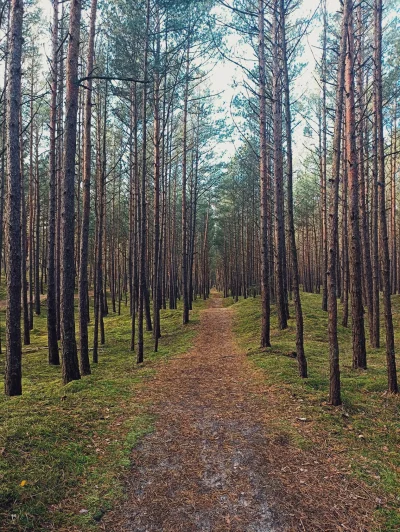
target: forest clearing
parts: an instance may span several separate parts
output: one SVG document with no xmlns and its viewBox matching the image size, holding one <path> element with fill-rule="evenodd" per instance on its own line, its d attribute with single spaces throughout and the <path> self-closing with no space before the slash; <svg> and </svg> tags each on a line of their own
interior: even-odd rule
<svg viewBox="0 0 400 532">
<path fill-rule="evenodd" d="M 0 531 L 229 532 L 319 531 L 386 532 L 400 530 L 400 400 L 397 368 L 400 339 L 400 231 L 399 200 L 400 0 L 0 0 L 0 367 L 4 377 L 4 394 L 0 399 Z"/>
</svg>

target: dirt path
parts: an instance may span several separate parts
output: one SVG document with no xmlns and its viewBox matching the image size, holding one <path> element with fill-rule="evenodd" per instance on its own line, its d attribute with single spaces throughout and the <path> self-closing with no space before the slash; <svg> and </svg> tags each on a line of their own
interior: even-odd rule
<svg viewBox="0 0 400 532">
<path fill-rule="evenodd" d="M 366 523 L 372 509 L 363 490 L 345 477 L 332 472 L 321 457 L 295 449 L 284 434 L 280 435 L 270 431 L 265 414 L 278 398 L 268 397 L 260 372 L 252 369 L 246 358 L 234 344 L 232 332 L 233 309 L 222 308 L 222 301 L 215 296 L 202 314 L 199 334 L 194 349 L 164 365 L 140 398 L 149 405 L 149 411 L 157 416 L 156 429 L 133 452 L 133 467 L 127 482 L 127 500 L 103 519 L 100 526 L 105 531 L 165 532 L 218 531 L 264 532 L 282 530 L 349 530 L 353 531 L 372 530 Z M 312 487 L 311 495 L 306 486 Z"/>
</svg>

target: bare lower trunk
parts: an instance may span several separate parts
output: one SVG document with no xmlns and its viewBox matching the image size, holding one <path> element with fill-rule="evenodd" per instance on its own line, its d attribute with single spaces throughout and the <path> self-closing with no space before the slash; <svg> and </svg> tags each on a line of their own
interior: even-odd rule
<svg viewBox="0 0 400 532">
<path fill-rule="evenodd" d="M 58 58 L 58 3 L 56 0 L 53 4 L 52 50 L 51 79 L 50 129 L 49 170 L 49 205 L 48 228 L 48 263 L 47 296 L 47 318 L 48 340 L 48 357 L 50 365 L 59 365 L 60 361 L 57 337 L 57 311 L 55 267 L 56 221 L 56 185 L 57 165 L 56 142 L 57 112 Z"/>
<path fill-rule="evenodd" d="M 86 86 L 84 109 L 83 155 L 84 159 L 83 164 L 83 206 L 81 230 L 81 241 L 79 275 L 79 313 L 80 335 L 80 368 L 82 375 L 89 375 L 91 371 L 89 357 L 88 322 L 88 315 L 89 311 L 88 298 L 88 270 L 89 238 L 90 208 L 91 168 L 91 152 L 92 148 L 91 137 L 92 113 L 92 81 L 88 80 Z M 92 74 L 94 63 L 94 45 L 96 22 L 97 4 L 97 0 L 92 0 L 91 8 L 89 37 L 87 61 L 87 77 Z"/>
<path fill-rule="evenodd" d="M 379 211 L 380 231 L 380 250 L 381 270 L 386 336 L 386 354 L 388 377 L 388 389 L 390 393 L 398 394 L 398 387 L 396 366 L 393 323 L 391 302 L 390 269 L 389 251 L 387 230 L 385 186 L 385 168 L 384 135 L 382 105 L 382 0 L 375 0 L 375 107 L 377 128 L 378 154 Z"/>
<path fill-rule="evenodd" d="M 285 284 L 285 235 L 284 212 L 283 181 L 282 127 L 282 92 L 280 71 L 281 67 L 281 50 L 279 34 L 279 5 L 278 0 L 275 0 L 273 11 L 273 49 L 272 53 L 273 57 L 273 68 L 272 91 L 274 151 L 274 182 L 275 236 L 275 271 L 276 303 L 278 318 L 278 325 L 280 329 L 287 329 L 287 318 Z"/>
<path fill-rule="evenodd" d="M 75 283 L 74 238 L 75 190 L 75 164 L 77 133 L 77 120 L 79 88 L 77 84 L 78 74 L 79 47 L 81 12 L 81 0 L 71 0 L 68 50 L 67 57 L 66 92 L 66 110 L 64 140 L 64 166 L 61 185 L 62 194 L 61 203 L 61 240 L 60 247 L 61 267 L 60 300 L 61 336 L 62 348 L 62 371 L 64 384 L 80 378 L 75 331 L 74 295 Z"/>
<path fill-rule="evenodd" d="M 258 25 L 259 23 L 259 49 L 258 53 L 259 71 L 259 95 L 260 117 L 260 197 L 261 201 L 260 210 L 261 270 L 261 290 L 262 312 L 261 341 L 261 347 L 270 347 L 270 297 L 269 274 L 268 222 L 267 189 L 268 178 L 267 155 L 266 106 L 266 72 L 265 49 L 265 36 L 264 19 L 265 15 L 264 0 L 259 0 Z"/>
<path fill-rule="evenodd" d="M 147 228 L 146 219 L 146 183 L 147 161 L 147 126 L 146 122 L 147 118 L 147 88 L 145 83 L 143 90 L 143 147 L 142 145 L 143 153 L 141 182 L 140 199 L 140 240 L 139 251 L 140 255 L 139 270 L 139 294 L 138 317 L 138 341 L 137 364 L 144 362 L 144 318 L 146 291 L 146 232 Z M 144 79 L 147 78 L 148 69 L 149 33 L 150 11 L 150 1 L 147 0 L 146 19 L 146 36 L 144 62 Z"/>
<path fill-rule="evenodd" d="M 350 281 L 352 324 L 353 350 L 353 369 L 367 369 L 364 321 L 364 311 L 362 297 L 361 245 L 359 222 L 359 192 L 358 169 L 358 160 L 356 142 L 354 79 L 355 55 L 353 17 L 353 5 L 352 1 L 349 15 L 348 44 L 348 50 L 346 60 L 345 89 L 346 97 L 346 148 L 348 171 L 349 207 L 351 230 L 350 261 Z"/>
<path fill-rule="evenodd" d="M 295 233 L 293 195 L 293 167 L 292 144 L 292 130 L 289 77 L 286 45 L 285 20 L 285 13 L 284 0 L 280 0 L 280 7 L 281 15 L 280 26 L 282 35 L 283 75 L 284 105 L 285 109 L 286 132 L 287 148 L 287 177 L 288 211 L 289 237 L 292 277 L 293 299 L 295 308 L 296 318 L 296 348 L 299 373 L 300 377 L 307 378 L 307 362 L 304 350 L 304 331 L 303 314 L 300 295 L 300 288 L 297 251 Z"/>
<path fill-rule="evenodd" d="M 341 34 L 340 51 L 338 65 L 336 100 L 336 111 L 334 128 L 332 174 L 330 184 L 328 256 L 328 281 L 327 285 L 328 295 L 328 330 L 330 361 L 330 385 L 329 400 L 332 405 L 337 406 L 341 404 L 340 370 L 339 363 L 339 349 L 337 329 L 337 268 L 338 226 L 339 185 L 341 152 L 341 139 L 343 112 L 343 99 L 345 66 L 348 26 L 349 6 L 350 0 L 345 0 L 343 13 Z"/>
<path fill-rule="evenodd" d="M 21 70 L 22 50 L 23 0 L 11 0 L 10 5 L 11 12 L 9 42 L 9 69 L 7 93 L 7 166 L 8 170 L 7 203 L 7 231 L 6 235 L 7 289 L 6 334 L 5 385 L 5 393 L 9 396 L 22 395 L 22 378 L 21 313 L 21 219 L 21 189 L 19 121 L 21 100 Z"/>
</svg>

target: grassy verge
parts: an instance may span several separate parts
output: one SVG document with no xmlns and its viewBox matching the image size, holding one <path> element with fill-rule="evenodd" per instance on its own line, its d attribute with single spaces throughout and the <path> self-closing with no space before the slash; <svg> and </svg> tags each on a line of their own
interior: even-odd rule
<svg viewBox="0 0 400 532">
<path fill-rule="evenodd" d="M 122 478 L 130 463 L 130 451 L 137 441 L 152 430 L 154 420 L 146 414 L 146 406 L 135 401 L 136 392 L 150 380 L 158 365 L 171 356 L 185 352 L 191 346 L 203 301 L 195 304 L 190 326 L 181 326 L 181 311 L 162 311 L 162 337 L 158 354 L 152 353 L 151 333 L 146 334 L 146 362 L 140 369 L 136 366 L 134 353 L 130 352 L 130 317 L 125 309 L 120 317 L 111 315 L 105 319 L 106 344 L 99 354 L 99 364 L 92 368 L 93 374 L 62 388 L 60 381 L 60 368 L 48 367 L 47 360 L 46 316 L 35 318 L 35 328 L 32 334 L 32 345 L 24 349 L 23 362 L 23 397 L 10 399 L 0 395 L 0 530 L 91 530 L 116 499 L 123 496 Z M 2 354 L 0 367 L 2 371 L 4 358 Z M 0 315 L 4 324 L 4 313 Z"/>
<path fill-rule="evenodd" d="M 309 368 L 309 379 L 302 382 L 297 375 L 297 361 L 286 355 L 295 351 L 295 322 L 291 319 L 289 329 L 285 331 L 278 331 L 275 312 L 272 317 L 272 349 L 261 351 L 259 347 L 260 321 L 260 300 L 252 298 L 240 301 L 236 306 L 235 332 L 242 348 L 247 350 L 249 357 L 256 365 L 264 370 L 267 382 L 281 394 L 283 407 L 279 423 L 291 433 L 292 439 L 298 446 L 310 446 L 324 442 L 330 450 L 340 454 L 347 462 L 353 474 L 364 481 L 382 496 L 382 502 L 377 504 L 379 519 L 385 523 L 381 530 L 389 531 L 400 530 L 400 452 L 400 398 L 386 395 L 387 380 L 384 349 L 368 350 L 368 371 L 352 371 L 351 330 L 339 326 L 343 407 L 335 409 L 327 404 L 329 380 L 328 367 L 327 314 L 321 311 L 321 297 L 316 295 L 303 294 L 303 303 L 305 318 L 305 345 Z M 393 299 L 396 345 L 400 346 L 400 297 L 396 295 Z M 307 419 L 307 438 L 299 427 L 298 419 Z M 384 327 L 381 334 L 384 342 Z"/>
</svg>

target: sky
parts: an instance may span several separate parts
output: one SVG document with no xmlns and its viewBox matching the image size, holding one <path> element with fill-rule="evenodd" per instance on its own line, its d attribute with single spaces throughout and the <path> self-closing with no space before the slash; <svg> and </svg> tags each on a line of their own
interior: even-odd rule
<svg viewBox="0 0 400 532">
<path fill-rule="evenodd" d="M 228 123 L 233 123 L 230 114 L 230 106 L 234 97 L 240 90 L 240 82 L 243 77 L 243 72 L 229 61 L 221 59 L 213 70 L 207 82 L 211 93 L 220 95 L 216 98 L 216 105 L 224 110 L 217 118 L 225 117 Z M 308 34 L 303 40 L 304 51 L 301 58 L 306 65 L 300 77 L 296 81 L 293 88 L 292 99 L 301 98 L 303 94 L 318 91 L 318 86 L 314 77 L 315 61 L 320 55 L 318 44 L 321 28 L 317 20 L 310 28 Z M 300 120 L 294 134 L 294 150 L 295 160 L 299 165 L 304 151 L 304 143 L 303 130 L 305 123 Z M 231 140 L 219 146 L 219 155 L 225 158 L 229 158 L 234 154 L 241 142 L 240 132 L 236 131 Z M 303 0 L 303 5 L 297 10 L 296 17 L 310 17 L 320 5 L 320 0 Z M 50 0 L 38 0 L 50 25 L 52 5 Z M 339 0 L 327 0 L 327 9 L 331 12 L 338 10 L 340 6 Z M 238 37 L 231 37 L 229 44 L 232 48 L 233 54 L 238 46 Z M 217 8 L 218 15 L 222 18 L 226 18 L 226 8 Z M 240 52 L 243 56 L 243 48 Z"/>
<path fill-rule="evenodd" d="M 304 49 L 301 59 L 306 65 L 301 75 L 296 80 L 292 89 L 292 101 L 301 99 L 303 95 L 318 91 L 318 83 L 314 76 L 315 74 L 316 60 L 319 60 L 321 53 L 319 45 L 319 40 L 321 32 L 321 27 L 317 19 L 310 27 L 307 35 L 303 38 L 302 43 Z M 241 91 L 240 85 L 244 75 L 242 70 L 226 59 L 219 63 L 212 76 L 210 85 L 212 93 L 217 94 L 222 93 L 218 100 L 220 106 L 224 108 L 228 123 L 232 123 L 229 110 L 232 99 Z M 295 166 L 299 168 L 305 152 L 303 131 L 305 124 L 304 119 L 298 118 L 298 124 L 294 132 L 294 152 Z M 295 12 L 295 17 L 309 19 L 320 6 L 320 0 L 303 0 L 303 5 Z M 234 153 L 242 142 L 240 132 L 236 131 L 231 140 L 220 146 L 221 154 L 225 149 L 228 158 Z M 340 0 L 327 0 L 327 11 L 333 13 L 340 8 Z M 246 55 L 242 47 L 240 53 L 236 53 L 238 46 L 238 38 L 232 37 L 230 44 L 234 56 Z M 221 14 L 221 18 L 226 17 L 226 8 L 219 8 L 215 11 Z M 248 55 L 252 56 L 252 51 L 248 50 Z"/>
</svg>

